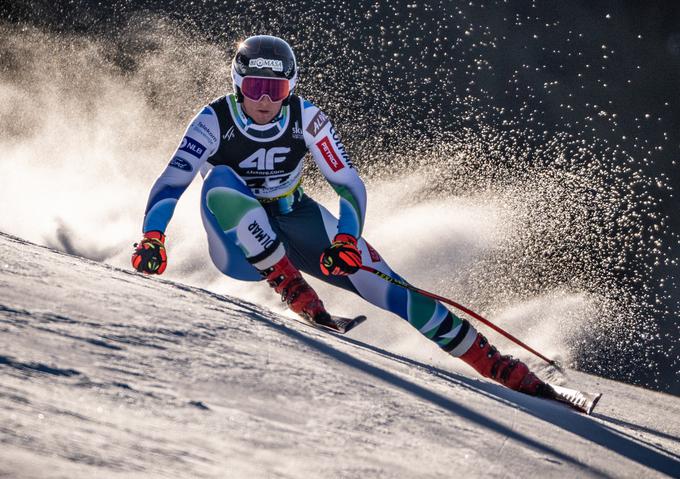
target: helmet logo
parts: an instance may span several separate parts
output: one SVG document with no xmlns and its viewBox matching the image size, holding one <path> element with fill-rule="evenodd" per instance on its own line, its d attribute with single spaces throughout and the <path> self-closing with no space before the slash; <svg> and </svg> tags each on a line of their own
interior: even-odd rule
<svg viewBox="0 0 680 479">
<path fill-rule="evenodd" d="M 257 68 L 259 69 L 264 68 L 268 68 L 274 71 L 279 72 L 283 72 L 283 62 L 280 60 L 260 58 L 255 59 L 251 59 L 249 62 L 249 68 Z"/>
</svg>

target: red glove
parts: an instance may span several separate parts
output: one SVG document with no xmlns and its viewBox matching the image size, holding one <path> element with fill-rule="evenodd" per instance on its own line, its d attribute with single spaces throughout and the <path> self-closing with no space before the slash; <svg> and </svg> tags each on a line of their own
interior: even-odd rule
<svg viewBox="0 0 680 479">
<path fill-rule="evenodd" d="M 357 239 L 348 234 L 337 234 L 334 239 L 333 243 L 323 252 L 320 258 L 320 269 L 324 275 L 347 275 L 352 274 L 359 270 L 362 264 L 361 253 L 357 247 Z"/>
<path fill-rule="evenodd" d="M 164 243 L 165 239 L 165 235 L 159 231 L 149 231 L 144 234 L 144 238 L 138 243 L 134 244 L 135 250 L 131 258 L 133 267 L 139 272 L 147 274 L 161 274 L 165 271 L 167 264 L 167 257 Z"/>
</svg>

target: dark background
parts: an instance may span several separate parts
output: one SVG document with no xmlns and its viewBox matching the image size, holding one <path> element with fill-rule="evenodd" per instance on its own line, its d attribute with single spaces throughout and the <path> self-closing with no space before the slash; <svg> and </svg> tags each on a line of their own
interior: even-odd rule
<svg viewBox="0 0 680 479">
<path fill-rule="evenodd" d="M 391 166 L 386 158 L 429 149 L 447 142 L 461 144 L 460 131 L 478 131 L 483 138 L 488 123 L 509 136 L 512 150 L 524 152 L 517 158 L 501 148 L 492 176 L 544 167 L 573 168 L 582 173 L 589 164 L 602 163 L 606 174 L 594 172 L 593 183 L 627 193 L 619 206 L 634 223 L 613 222 L 597 234 L 608 236 L 611 244 L 598 250 L 597 241 L 576 242 L 601 264 L 624 264 L 609 270 L 607 279 L 638 293 L 644 314 L 655 322 L 654 339 L 630 337 L 627 351 L 615 350 L 599 337 L 583 345 L 581 369 L 680 394 L 677 315 L 680 308 L 680 291 L 677 285 L 680 219 L 678 198 L 680 138 L 680 3 L 673 1 L 499 1 L 467 2 L 448 1 L 336 2 L 301 0 L 291 2 L 141 1 L 98 2 L 81 0 L 68 2 L 20 1 L 1 5 L 0 14 L 6 24 L 36 26 L 56 33 L 86 35 L 109 40 L 117 52 L 112 58 L 124 72 L 135 70 L 135 51 L 159 46 L 131 42 L 124 32 L 161 18 L 190 35 L 224 47 L 224 56 L 215 59 L 216 64 L 230 61 L 237 40 L 253 34 L 268 33 L 284 37 L 293 45 L 301 65 L 300 77 L 307 97 L 320 103 L 340 127 L 351 150 L 368 174 Z M 570 159 L 566 166 L 554 165 L 554 139 L 559 137 L 559 153 Z M 653 360 L 654 372 L 647 371 L 642 358 Z M 576 267 L 575 275 L 588 275 L 587 268 Z M 440 183 L 436 188 L 464 188 Z M 600 190 L 594 186 L 591 193 L 594 199 Z M 470 167 L 489 168 L 482 163 Z"/>
</svg>

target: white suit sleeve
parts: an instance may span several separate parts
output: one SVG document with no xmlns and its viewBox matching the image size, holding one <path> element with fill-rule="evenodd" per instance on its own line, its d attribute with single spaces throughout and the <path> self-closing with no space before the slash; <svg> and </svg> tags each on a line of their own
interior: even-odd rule
<svg viewBox="0 0 680 479">
<path fill-rule="evenodd" d="M 325 114 L 310 102 L 301 98 L 304 137 L 307 145 L 319 169 L 340 197 L 340 214 L 338 224 L 338 233 L 350 234 L 358 239 L 361 235 L 365 219 L 366 205 L 366 189 L 342 143 L 337 132 Z"/>
<path fill-rule="evenodd" d="M 212 107 L 206 106 L 192 121 L 188 127 L 179 145 L 175 151 L 167 167 L 154 183 L 150 193 L 146 208 L 143 226 L 143 232 L 152 231 L 165 231 L 180 197 L 194 178 L 201 167 L 218 149 L 220 136 L 218 119 Z"/>
</svg>

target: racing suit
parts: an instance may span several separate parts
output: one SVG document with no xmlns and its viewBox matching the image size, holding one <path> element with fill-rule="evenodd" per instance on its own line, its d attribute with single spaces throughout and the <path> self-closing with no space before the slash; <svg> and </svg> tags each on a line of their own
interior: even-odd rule
<svg viewBox="0 0 680 479">
<path fill-rule="evenodd" d="M 439 302 L 388 282 L 362 269 L 351 276 L 326 276 L 321 273 L 318 260 L 337 233 L 347 233 L 357 238 L 363 264 L 370 265 L 396 278 L 400 278 L 362 236 L 366 207 L 365 187 L 329 118 L 315 105 L 299 96 L 291 95 L 277 116 L 269 124 L 259 125 L 247 116 L 233 94 L 211 101 L 191 122 L 167 167 L 153 185 L 146 209 L 143 230 L 165 232 L 178 200 L 199 171 L 204 181 L 201 194 L 201 213 L 208 240 L 210 255 L 216 267 L 227 276 L 244 281 L 257 281 L 263 279 L 259 272 L 274 265 L 286 254 L 299 270 L 358 295 L 377 306 L 397 314 L 454 357 L 464 354 L 475 341 L 476 332 L 467 321 L 460 319 Z M 301 186 L 303 163 L 308 151 L 324 176 L 340 197 L 339 219 L 305 193 Z"/>
</svg>

